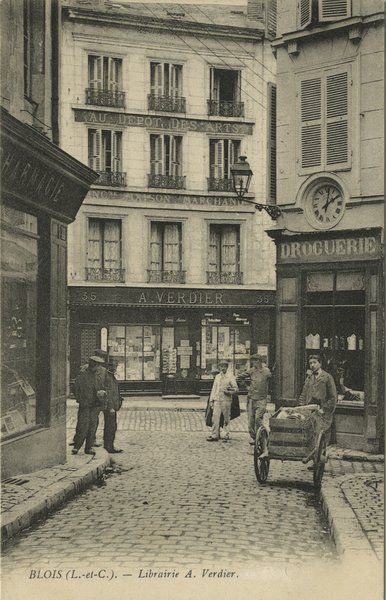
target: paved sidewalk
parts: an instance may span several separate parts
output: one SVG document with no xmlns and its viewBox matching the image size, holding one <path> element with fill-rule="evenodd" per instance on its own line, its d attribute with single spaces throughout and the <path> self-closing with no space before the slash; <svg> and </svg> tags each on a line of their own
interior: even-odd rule
<svg viewBox="0 0 386 600">
<path fill-rule="evenodd" d="M 327 517 L 338 554 L 344 559 L 352 559 L 363 555 L 366 559 L 383 562 L 384 520 L 384 455 L 372 455 L 331 446 L 321 493 L 322 507 Z M 97 448 L 96 456 L 91 458 L 83 454 L 72 456 L 69 447 L 68 459 L 64 465 L 9 479 L 1 483 L 2 499 L 2 540 L 5 541 L 49 513 L 102 476 L 111 463 L 111 458 L 102 448 Z M 203 421 L 204 399 L 190 401 L 174 401 L 172 407 L 168 401 L 152 398 L 131 399 L 125 402 L 120 417 L 119 431 L 143 429 L 146 421 L 146 429 L 158 430 L 207 431 Z M 246 416 L 242 399 L 242 415 L 232 423 L 231 430 L 247 433 Z M 69 400 L 68 428 L 73 429 L 76 402 Z M 162 411 L 167 415 L 167 421 L 159 417 Z"/>
</svg>

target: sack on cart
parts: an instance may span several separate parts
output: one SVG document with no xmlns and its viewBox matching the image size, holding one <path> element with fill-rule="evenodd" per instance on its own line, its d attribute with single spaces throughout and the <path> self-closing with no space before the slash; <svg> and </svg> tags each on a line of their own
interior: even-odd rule
<svg viewBox="0 0 386 600">
<path fill-rule="evenodd" d="M 310 405 L 279 409 L 270 419 L 270 426 L 269 447 L 270 453 L 278 457 L 300 459 L 308 455 L 314 446 L 315 442 L 315 422 L 311 415 L 320 407 L 316 404 L 310 404 Z"/>
</svg>

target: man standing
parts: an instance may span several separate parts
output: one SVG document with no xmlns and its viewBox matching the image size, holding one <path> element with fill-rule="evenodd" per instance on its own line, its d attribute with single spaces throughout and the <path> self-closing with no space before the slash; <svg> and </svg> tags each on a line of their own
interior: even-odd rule
<svg viewBox="0 0 386 600">
<path fill-rule="evenodd" d="M 91 356 L 87 367 L 81 369 L 75 381 L 75 397 L 79 405 L 77 423 L 72 454 L 77 454 L 85 441 L 85 454 L 95 455 L 95 451 L 92 449 L 98 424 L 98 416 L 101 409 L 101 403 L 106 395 L 106 369 L 101 365 L 104 363 L 103 359 L 97 356 Z"/>
<path fill-rule="evenodd" d="M 111 359 L 107 364 L 106 388 L 107 396 L 107 406 L 104 411 L 104 448 L 110 453 L 121 453 L 122 449 L 115 448 L 114 444 L 117 427 L 117 412 L 121 409 L 122 401 L 120 395 L 119 384 L 115 376 L 116 368 L 116 363 Z"/>
<path fill-rule="evenodd" d="M 248 387 L 247 404 L 248 428 L 250 436 L 249 444 L 254 445 L 257 430 L 263 423 L 263 417 L 266 411 L 268 391 L 268 383 L 271 376 L 271 372 L 267 366 L 263 362 L 263 356 L 256 354 L 251 356 L 251 369 L 239 376 L 240 380 L 245 379 Z"/>
<path fill-rule="evenodd" d="M 238 388 L 235 377 L 230 373 L 228 373 L 228 361 L 220 359 L 219 364 L 220 371 L 215 377 L 209 401 L 213 409 L 213 423 L 211 435 L 206 440 L 210 442 L 218 441 L 220 437 L 220 422 L 221 414 L 223 414 L 224 420 L 223 428 L 225 433 L 223 440 L 228 442 L 229 438 L 229 433 L 228 426 L 230 419 L 232 395 L 238 391 Z"/>
</svg>

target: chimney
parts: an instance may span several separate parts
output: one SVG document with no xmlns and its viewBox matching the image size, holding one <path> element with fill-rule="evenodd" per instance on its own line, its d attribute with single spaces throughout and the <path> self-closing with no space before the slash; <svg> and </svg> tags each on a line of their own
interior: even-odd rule
<svg viewBox="0 0 386 600">
<path fill-rule="evenodd" d="M 264 1 L 258 0 L 248 0 L 247 7 L 247 15 L 250 19 L 255 20 L 260 20 L 260 21 L 264 19 Z"/>
</svg>

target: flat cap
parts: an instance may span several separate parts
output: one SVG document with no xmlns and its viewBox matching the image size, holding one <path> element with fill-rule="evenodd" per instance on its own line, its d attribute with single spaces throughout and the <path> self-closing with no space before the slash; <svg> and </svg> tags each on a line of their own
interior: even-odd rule
<svg viewBox="0 0 386 600">
<path fill-rule="evenodd" d="M 229 363 L 230 362 L 226 359 L 221 359 L 218 361 L 218 365 L 222 365 L 224 364 L 228 365 Z"/>
<path fill-rule="evenodd" d="M 90 356 L 89 359 L 90 360 L 96 363 L 104 364 L 105 361 L 101 357 L 94 355 L 92 356 Z"/>
<path fill-rule="evenodd" d="M 264 361 L 265 359 L 266 358 L 259 354 L 255 354 L 251 355 L 250 359 L 253 360 Z"/>
</svg>

